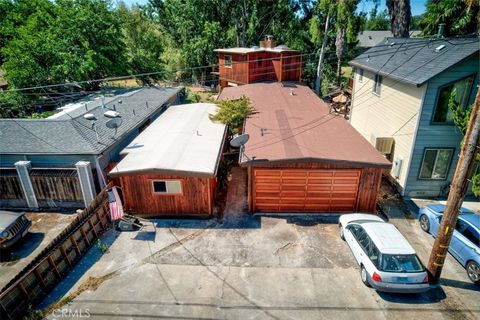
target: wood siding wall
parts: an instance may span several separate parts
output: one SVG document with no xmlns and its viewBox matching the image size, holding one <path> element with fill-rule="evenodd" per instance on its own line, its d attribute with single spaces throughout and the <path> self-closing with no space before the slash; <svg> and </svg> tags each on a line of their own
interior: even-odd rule
<svg viewBox="0 0 480 320">
<path fill-rule="evenodd" d="M 371 92 L 374 85 L 375 74 L 365 70 L 361 80 L 358 68 L 355 75 L 352 110 L 350 120 L 351 125 L 368 141 L 375 145 L 372 141 L 372 136 L 381 137 L 393 137 L 394 141 L 394 147 L 393 158 L 401 158 L 403 161 L 399 177 L 394 180 L 403 188 L 405 187 L 410 162 L 410 158 L 413 148 L 415 134 L 423 96 L 426 89 L 426 85 L 419 88 L 384 76 L 382 83 L 379 96 Z"/>
<path fill-rule="evenodd" d="M 248 83 L 248 70 L 247 55 L 237 54 L 233 54 L 219 53 L 219 70 L 220 78 L 224 80 L 229 81 L 235 82 L 240 84 L 244 84 Z M 228 55 L 232 57 L 232 66 L 225 66 L 225 56 Z"/>
<path fill-rule="evenodd" d="M 219 69 L 220 79 L 225 83 L 229 81 L 239 84 L 245 84 L 257 82 L 265 80 L 286 81 L 300 81 L 302 65 L 302 59 L 298 52 L 289 52 L 279 53 L 263 51 L 259 51 L 246 54 L 237 54 L 219 53 Z M 232 67 L 225 67 L 225 56 L 229 54 L 232 58 Z M 260 58 L 262 61 L 258 62 Z"/>
<path fill-rule="evenodd" d="M 451 183 L 458 160 L 458 156 L 460 149 L 460 143 L 463 138 L 462 134 L 454 124 L 444 124 L 432 123 L 433 116 L 436 106 L 437 99 L 439 91 L 442 87 L 456 81 L 472 75 L 475 76 L 468 102 L 469 107 L 474 102 L 479 82 L 479 77 L 480 63 L 478 54 L 448 69 L 429 81 L 424 100 L 419 121 L 419 125 L 412 156 L 409 173 L 406 182 L 405 195 L 412 197 L 436 197 L 442 194 L 441 190 L 448 184 Z M 419 179 L 420 168 L 423 160 L 425 148 L 454 148 L 453 158 L 448 175 L 447 179 L 443 180 L 427 180 Z M 469 192 L 471 195 L 471 188 Z"/>
<path fill-rule="evenodd" d="M 261 170 L 265 168 L 280 169 L 331 169 L 336 170 L 347 169 L 345 170 L 358 169 L 360 172 L 360 176 L 358 186 L 358 192 L 356 202 L 355 211 L 360 212 L 375 212 L 378 193 L 380 186 L 382 174 L 386 173 L 389 169 L 377 168 L 372 168 L 357 166 L 353 166 L 334 164 L 311 162 L 286 162 L 282 163 L 256 163 L 255 166 L 248 168 L 248 206 L 250 214 L 255 212 L 254 201 L 254 195 L 255 185 L 254 181 L 255 171 L 257 169 Z"/>
<path fill-rule="evenodd" d="M 121 184 L 124 202 L 124 207 L 129 213 L 144 217 L 167 216 L 208 216 L 212 214 L 213 208 L 213 199 L 212 178 L 206 178 L 151 174 L 147 175 L 141 175 L 123 176 L 119 178 Z M 157 194 L 153 193 L 152 180 L 181 180 L 182 193 L 173 195 L 165 194 Z"/>
</svg>

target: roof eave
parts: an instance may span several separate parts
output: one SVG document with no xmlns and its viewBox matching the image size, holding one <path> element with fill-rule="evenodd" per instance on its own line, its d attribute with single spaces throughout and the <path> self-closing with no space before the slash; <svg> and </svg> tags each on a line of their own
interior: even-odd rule
<svg viewBox="0 0 480 320">
<path fill-rule="evenodd" d="M 320 163 L 341 165 L 361 168 L 364 167 L 384 169 L 391 169 L 393 164 L 387 163 L 379 163 L 356 161 L 330 159 L 314 158 L 308 157 L 310 158 L 281 159 L 270 160 L 266 159 L 257 159 L 244 161 L 240 162 L 240 166 L 261 166 L 264 164 L 273 164 L 288 163 L 299 162 L 303 163 L 308 162 L 315 162 Z"/>
<path fill-rule="evenodd" d="M 202 178 L 216 178 L 216 170 L 213 172 L 206 172 L 190 171 L 182 170 L 168 169 L 150 168 L 134 170 L 124 171 L 118 171 L 114 172 L 115 168 L 107 174 L 112 178 L 129 176 L 142 175 L 153 174 L 158 175 L 181 176 L 195 177 Z"/>
</svg>

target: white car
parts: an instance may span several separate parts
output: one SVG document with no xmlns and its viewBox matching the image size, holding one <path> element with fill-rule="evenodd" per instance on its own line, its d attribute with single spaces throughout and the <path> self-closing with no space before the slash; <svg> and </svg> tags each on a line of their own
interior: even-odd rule
<svg viewBox="0 0 480 320">
<path fill-rule="evenodd" d="M 412 293 L 425 292 L 430 288 L 427 271 L 418 258 L 414 250 L 395 226 L 386 222 L 379 217 L 371 214 L 347 214 L 340 217 L 339 221 L 340 235 L 348 244 L 361 270 L 361 279 L 364 284 L 379 291 L 402 293 Z"/>
</svg>

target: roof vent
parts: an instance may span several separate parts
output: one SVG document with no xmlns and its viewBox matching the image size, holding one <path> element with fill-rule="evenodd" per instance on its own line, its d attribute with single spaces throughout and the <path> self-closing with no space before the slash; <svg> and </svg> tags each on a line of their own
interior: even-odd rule
<svg viewBox="0 0 480 320">
<path fill-rule="evenodd" d="M 97 120 L 97 119 L 94 114 L 90 113 L 85 113 L 83 117 L 87 120 L 93 121 Z"/>
<path fill-rule="evenodd" d="M 105 118 L 106 117 L 111 118 L 115 118 L 120 116 L 121 115 L 117 112 L 112 110 L 110 110 L 104 113 Z"/>
<path fill-rule="evenodd" d="M 442 45 L 439 46 L 434 49 L 436 50 L 434 51 L 439 52 L 445 48 L 446 46 L 442 44 Z"/>
</svg>

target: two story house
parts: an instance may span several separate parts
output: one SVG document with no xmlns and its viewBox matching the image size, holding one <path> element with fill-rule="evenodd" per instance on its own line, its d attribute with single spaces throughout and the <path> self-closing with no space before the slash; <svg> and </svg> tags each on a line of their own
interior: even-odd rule
<svg viewBox="0 0 480 320">
<path fill-rule="evenodd" d="M 300 52 L 289 48 L 284 45 L 277 45 L 272 36 L 267 36 L 264 41 L 260 41 L 260 46 L 254 46 L 250 48 L 240 47 L 235 48 L 215 49 L 214 51 L 218 53 L 219 63 L 219 69 L 216 73 L 219 77 L 219 82 L 221 89 L 228 86 L 235 86 L 268 80 L 277 81 L 289 81 L 296 82 L 300 81 L 302 66 L 302 56 Z"/>
<path fill-rule="evenodd" d="M 448 105 L 452 91 L 456 92 L 455 100 L 465 109 L 473 103 L 478 87 L 480 42 L 478 38 L 450 39 L 410 39 L 389 38 L 360 55 L 349 63 L 355 68 L 350 122 L 356 129 L 392 162 L 391 176 L 402 195 L 409 197 L 437 197 L 446 195 L 453 177 L 457 162 L 463 135 L 453 122 L 452 113 Z"/>
</svg>

